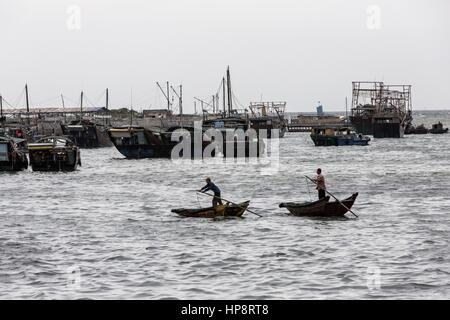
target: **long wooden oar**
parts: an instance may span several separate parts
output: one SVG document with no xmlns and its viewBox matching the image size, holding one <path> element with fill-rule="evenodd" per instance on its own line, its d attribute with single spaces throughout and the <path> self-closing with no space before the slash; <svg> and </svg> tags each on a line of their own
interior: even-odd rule
<svg viewBox="0 0 450 320">
<path fill-rule="evenodd" d="M 358 215 L 354 213 L 351 209 L 346 206 L 337 198 L 327 190 L 323 190 L 332 197 L 348 211 L 352 213 L 355 217 L 358 217 Z M 305 175 L 305 177 L 311 181 L 315 184 L 317 185 L 316 181 L 315 181 L 309 177 Z"/>
<path fill-rule="evenodd" d="M 212 195 L 211 194 L 197 191 L 197 193 L 203 194 L 207 195 L 211 197 L 218 198 L 225 201 L 235 205 L 238 207 L 258 216 L 259 217 L 263 217 L 263 216 L 259 214 L 241 206 L 238 204 L 226 199 Z"/>
</svg>

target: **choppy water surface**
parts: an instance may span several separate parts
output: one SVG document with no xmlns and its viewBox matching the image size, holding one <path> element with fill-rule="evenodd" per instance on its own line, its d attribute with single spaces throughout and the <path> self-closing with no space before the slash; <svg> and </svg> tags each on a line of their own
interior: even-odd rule
<svg viewBox="0 0 450 320">
<path fill-rule="evenodd" d="M 418 298 L 450 298 L 450 162 L 450 135 L 407 136 L 403 139 L 373 140 L 368 147 L 315 148 L 306 133 L 291 133 L 281 140 L 279 168 L 275 164 L 270 171 L 264 163 L 232 164 L 214 160 L 194 164 L 189 161 L 174 164 L 169 160 L 124 160 L 114 148 L 82 151 L 83 168 L 73 173 L 36 173 L 0 174 L 1 189 L 0 250 L 0 298 L 52 299 L 109 298 L 164 299 L 168 298 L 229 299 Z M 335 219 L 311 219 L 287 216 L 278 206 L 281 201 L 309 200 L 309 192 L 302 174 L 313 175 L 317 166 L 324 169 L 330 191 L 344 198 L 356 191 L 360 193 L 354 208 L 361 218 Z M 251 199 L 251 209 L 265 216 L 261 219 L 247 213 L 244 219 L 216 220 L 180 218 L 169 211 L 175 207 L 194 207 L 210 205 L 210 198 L 198 197 L 192 190 L 200 188 L 207 174 L 220 186 L 224 197 L 238 201 Z M 310 187 L 311 197 L 316 197 L 314 189 Z"/>
</svg>

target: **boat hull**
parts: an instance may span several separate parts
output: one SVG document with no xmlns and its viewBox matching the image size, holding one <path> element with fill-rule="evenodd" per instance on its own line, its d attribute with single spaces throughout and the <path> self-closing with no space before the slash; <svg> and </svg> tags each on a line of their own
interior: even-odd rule
<svg viewBox="0 0 450 320">
<path fill-rule="evenodd" d="M 177 141 L 172 141 L 172 131 L 165 132 L 161 133 L 146 129 L 142 127 L 122 127 L 120 128 L 111 128 L 108 132 L 111 141 L 119 152 L 128 159 L 162 158 L 172 158 L 173 149 L 181 142 Z M 196 157 L 195 147 L 195 143 L 191 142 L 191 158 Z M 202 141 L 202 156 L 205 149 L 211 142 Z M 184 149 L 181 147 L 177 157 L 183 157 L 183 153 Z"/>
<path fill-rule="evenodd" d="M 341 201 L 346 207 L 342 206 L 338 201 L 329 202 L 330 197 L 326 197 L 320 200 L 314 202 L 306 203 L 281 203 L 279 206 L 288 210 L 292 215 L 299 216 L 306 216 L 329 217 L 344 216 L 348 211 L 345 207 L 351 210 L 352 207 L 359 193 L 355 193 L 350 197 Z"/>
<path fill-rule="evenodd" d="M 181 216 L 186 217 L 206 218 L 227 217 L 240 217 L 244 214 L 247 209 L 249 205 L 250 201 L 246 201 L 237 205 L 231 204 L 220 205 L 215 207 L 204 208 L 196 209 L 172 209 L 172 212 L 176 213 Z"/>
<path fill-rule="evenodd" d="M 444 134 L 449 132 L 449 129 L 447 128 L 445 129 L 439 130 L 435 130 L 431 129 L 429 132 L 432 134 Z"/>
<path fill-rule="evenodd" d="M 148 145 L 148 146 L 144 145 L 124 146 L 120 146 L 116 145 L 116 149 L 124 156 L 128 159 L 133 159 L 156 158 L 170 158 L 171 147 L 160 147 L 156 148 L 152 146 Z"/>
<path fill-rule="evenodd" d="M 344 137 L 328 136 L 311 134 L 311 138 L 316 146 L 345 146 L 352 145 L 363 146 L 367 146 L 370 140 L 370 138 L 366 138 Z"/>
</svg>

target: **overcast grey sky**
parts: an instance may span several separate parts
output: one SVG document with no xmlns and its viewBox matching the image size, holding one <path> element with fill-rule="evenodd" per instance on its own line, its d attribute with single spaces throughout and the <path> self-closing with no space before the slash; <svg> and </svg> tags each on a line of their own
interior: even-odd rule
<svg viewBox="0 0 450 320">
<path fill-rule="evenodd" d="M 131 87 L 133 92 L 133 105 L 137 108 L 164 107 L 163 99 L 154 82 L 170 80 L 174 85 L 183 84 L 185 111 L 193 112 L 193 96 L 209 98 L 216 90 L 228 64 L 231 69 L 234 92 L 241 103 L 246 105 L 253 100 L 285 100 L 288 104 L 288 111 L 313 111 L 319 99 L 327 110 L 344 110 L 345 96 L 351 97 L 351 82 L 355 80 L 377 80 L 394 84 L 405 83 L 413 85 L 413 107 L 423 109 L 450 108 L 450 1 L 442 0 L 370 0 L 300 0 L 92 0 L 0 0 L 0 93 L 11 103 L 24 104 L 18 99 L 27 81 L 33 106 L 57 105 L 60 92 L 75 101 L 83 89 L 90 102 L 101 104 L 103 90 L 109 86 L 112 107 L 130 106 Z"/>
</svg>

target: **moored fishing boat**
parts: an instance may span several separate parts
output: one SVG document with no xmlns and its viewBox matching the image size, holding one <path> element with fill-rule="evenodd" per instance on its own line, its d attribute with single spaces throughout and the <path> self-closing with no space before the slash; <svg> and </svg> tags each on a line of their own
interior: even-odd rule
<svg viewBox="0 0 450 320">
<path fill-rule="evenodd" d="M 317 127 L 313 128 L 310 136 L 316 146 L 338 146 L 355 145 L 364 146 L 369 144 L 370 138 L 361 134 L 357 134 L 355 131 L 350 128 L 346 127 L 335 128 L 331 127 Z"/>
<path fill-rule="evenodd" d="M 330 198 L 329 196 L 313 202 L 294 202 L 282 203 L 278 206 L 281 208 L 286 208 L 292 215 L 299 216 L 319 216 L 323 217 L 344 216 L 352 207 L 359 193 L 355 193 L 350 197 L 340 202 L 338 201 L 329 202 Z"/>
<path fill-rule="evenodd" d="M 218 144 L 218 140 L 214 140 L 218 150 L 225 158 L 250 157 L 259 157 L 264 153 L 265 145 L 263 139 L 259 138 L 258 131 L 248 131 L 250 128 L 249 122 L 244 119 L 238 118 L 230 117 L 228 118 L 222 118 L 211 120 L 207 120 L 203 122 L 203 128 L 205 131 L 206 138 L 211 141 L 214 134 L 219 133 L 222 139 Z"/>
<path fill-rule="evenodd" d="M 172 212 L 184 217 L 214 218 L 219 217 L 240 217 L 244 214 L 248 207 L 251 201 L 247 201 L 237 204 L 232 204 L 228 203 L 220 205 L 213 207 L 193 209 L 184 209 L 186 208 L 178 209 L 171 209 Z"/>
<path fill-rule="evenodd" d="M 34 143 L 29 144 L 28 147 L 30 162 L 33 171 L 74 171 L 80 164 L 81 166 L 80 152 L 79 148 L 69 138 L 62 136 L 49 136 L 41 139 Z"/>
<path fill-rule="evenodd" d="M 448 133 L 449 129 L 448 128 L 444 128 L 442 123 L 440 122 L 436 123 L 438 124 L 433 124 L 431 129 L 428 131 L 432 134 L 443 134 Z"/>
<path fill-rule="evenodd" d="M 113 145 L 108 137 L 107 127 L 103 125 L 97 124 L 91 121 L 86 119 L 72 121 L 68 124 L 61 125 L 62 131 L 64 135 L 69 136 L 76 145 L 81 148 L 92 148 L 109 147 Z"/>
<path fill-rule="evenodd" d="M 286 107 L 286 102 L 250 102 L 249 108 L 251 111 L 251 116 L 249 117 L 250 127 L 258 131 L 262 129 L 267 130 L 267 138 L 270 139 L 272 138 L 272 130 L 278 130 L 278 134 L 274 137 L 283 138 L 287 130 L 287 124 L 284 115 Z"/>
<path fill-rule="evenodd" d="M 0 171 L 18 171 L 23 170 L 28 168 L 28 160 L 26 154 L 26 140 L 24 139 L 15 138 L 4 136 L 6 137 L 0 137 Z"/>
<path fill-rule="evenodd" d="M 407 133 L 416 134 L 428 134 L 429 132 L 429 130 L 423 125 L 425 124 L 422 124 L 416 127 L 414 127 Z"/>
<path fill-rule="evenodd" d="M 166 131 L 158 132 L 138 126 L 128 126 L 124 127 L 115 127 L 108 130 L 109 137 L 118 151 L 127 158 L 132 159 L 155 158 L 171 158 L 173 148 L 181 142 L 177 139 L 172 140 L 172 136 L 176 129 L 183 129 L 189 132 L 193 137 L 193 131 L 188 128 L 171 128 Z M 191 156 L 195 156 L 194 148 L 195 144 L 194 139 L 191 139 Z M 202 152 L 210 142 L 202 140 L 201 144 Z M 183 157 L 183 151 L 181 150 L 178 156 Z"/>
</svg>

